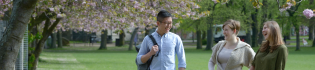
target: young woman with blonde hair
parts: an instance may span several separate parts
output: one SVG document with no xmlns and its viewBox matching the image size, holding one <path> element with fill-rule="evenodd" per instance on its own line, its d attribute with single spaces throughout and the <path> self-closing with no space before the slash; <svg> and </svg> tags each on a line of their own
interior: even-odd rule
<svg viewBox="0 0 315 70">
<path fill-rule="evenodd" d="M 223 33 L 225 37 L 225 40 L 219 41 L 212 49 L 212 55 L 209 61 L 208 66 L 209 70 L 214 70 L 214 67 L 216 63 L 217 65 L 217 70 L 242 70 L 242 68 L 243 66 L 250 67 L 250 65 L 253 60 L 255 53 L 251 47 L 251 46 L 246 43 L 241 41 L 240 38 L 237 37 L 237 35 L 240 30 L 240 22 L 235 20 L 229 20 L 224 23 L 222 29 L 223 27 L 224 32 Z"/>
<path fill-rule="evenodd" d="M 264 41 L 259 49 L 256 54 L 254 60 L 252 64 L 251 70 L 284 70 L 285 68 L 286 61 L 288 54 L 287 48 L 284 44 L 281 33 L 280 28 L 277 22 L 273 21 L 267 21 L 266 23 L 265 21 L 263 28 L 262 33 L 266 41 Z"/>
</svg>

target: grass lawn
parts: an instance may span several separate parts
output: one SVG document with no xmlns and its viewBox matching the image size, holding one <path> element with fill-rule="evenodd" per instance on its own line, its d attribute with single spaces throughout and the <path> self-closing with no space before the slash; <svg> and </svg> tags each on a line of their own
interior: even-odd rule
<svg viewBox="0 0 315 70">
<path fill-rule="evenodd" d="M 45 49 L 41 55 L 40 54 L 40 59 L 41 61 L 38 66 L 38 70 L 136 70 L 135 60 L 137 53 L 135 50 L 131 51 L 127 51 L 128 46 L 125 46 L 121 47 L 108 47 L 108 50 L 98 50 L 97 51 L 98 47 L 68 47 L 53 49 Z M 296 47 L 289 47 L 289 54 L 288 59 L 286 65 L 286 70 L 310 70 L 315 69 L 315 47 L 301 47 L 301 51 L 294 51 Z M 200 50 L 196 50 L 195 47 L 187 47 L 185 48 L 186 56 L 187 70 L 206 70 L 208 69 L 207 65 L 208 65 L 209 58 L 211 57 L 211 51 Z M 247 70 L 249 68 L 243 67 L 243 70 Z M 254 50 L 256 51 L 259 47 L 255 47 Z"/>
<path fill-rule="evenodd" d="M 71 43 L 87 43 L 89 42 L 79 41 L 68 41 Z"/>
<path fill-rule="evenodd" d="M 294 43 L 290 43 L 289 45 L 297 46 L 296 45 L 296 39 L 292 39 L 294 40 L 287 40 L 290 41 L 294 41 Z M 308 44 L 306 45 L 312 45 L 313 41 L 311 40 L 306 39 L 306 40 Z M 300 46 L 304 46 L 303 40 L 301 38 L 300 42 Z"/>
</svg>

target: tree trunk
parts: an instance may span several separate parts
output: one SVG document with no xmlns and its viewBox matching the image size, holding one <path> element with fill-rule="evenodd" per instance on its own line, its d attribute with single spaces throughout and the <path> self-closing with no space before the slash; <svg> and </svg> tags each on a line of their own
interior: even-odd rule
<svg viewBox="0 0 315 70">
<path fill-rule="evenodd" d="M 202 40 L 205 40 L 207 35 L 207 32 L 206 31 L 202 31 Z"/>
<path fill-rule="evenodd" d="M 312 33 L 312 38 L 310 39 L 313 39 L 312 47 L 315 47 L 315 39 L 314 35 L 315 37 L 314 31 L 315 33 L 315 27 L 314 29 L 315 25 L 315 20 L 314 22 L 315 17 L 313 18 L 312 18 L 311 22 L 313 22 L 309 24 L 312 24 L 312 32 L 309 33 Z M 313 4 L 314 0 L 310 0 L 310 4 Z"/>
<path fill-rule="evenodd" d="M 101 40 L 101 44 L 99 50 L 106 49 L 107 49 L 107 32 L 108 34 L 107 30 L 102 30 Z"/>
<path fill-rule="evenodd" d="M 192 32 L 192 40 L 194 44 L 196 42 L 194 41 L 195 39 L 194 40 L 195 36 L 195 32 Z"/>
<path fill-rule="evenodd" d="M 57 48 L 56 44 L 57 38 L 56 33 L 52 33 L 51 36 L 52 40 L 51 38 L 52 42 L 51 40 L 51 47 L 49 48 Z"/>
<path fill-rule="evenodd" d="M 251 36 L 251 35 L 250 31 L 247 31 L 246 36 L 246 40 L 245 38 L 246 44 L 247 42 L 250 46 L 251 44 L 251 47 L 256 47 L 252 45 Z"/>
<path fill-rule="evenodd" d="M 291 20 L 289 19 L 291 18 L 287 19 L 290 21 L 287 23 L 290 23 L 286 25 L 285 30 L 287 30 L 287 33 L 284 34 L 284 39 L 285 37 L 284 42 L 288 42 L 285 40 L 290 40 L 291 39 L 292 31 L 292 24 L 293 24 Z"/>
<path fill-rule="evenodd" d="M 290 29 L 289 33 L 287 37 L 287 40 L 291 40 L 292 33 L 291 35 L 292 31 L 291 30 L 291 25 L 289 28 Z"/>
<path fill-rule="evenodd" d="M 9 22 L 8 23 L 6 26 L 6 30 L 3 33 L 2 38 L 0 41 L 0 69 L 5 70 L 14 70 L 15 65 L 15 61 L 16 61 L 20 45 L 22 41 L 21 41 L 23 38 L 23 36 L 27 27 L 32 12 L 34 11 L 37 0 L 14 0 L 13 2 L 13 6 Z"/>
<path fill-rule="evenodd" d="M 202 49 L 202 45 L 201 34 L 201 30 L 197 30 L 197 49 Z"/>
<path fill-rule="evenodd" d="M 125 33 L 123 29 L 122 30 L 122 31 L 119 35 L 119 42 L 122 47 L 124 44 Z"/>
<path fill-rule="evenodd" d="M 312 47 L 315 47 L 315 36 L 313 39 Z"/>
<path fill-rule="evenodd" d="M 35 57 L 35 61 L 31 62 L 28 63 L 31 64 L 32 64 L 33 68 L 32 66 L 30 70 L 36 70 L 37 65 L 40 53 L 42 52 L 42 49 L 44 45 L 44 43 L 47 39 L 49 35 L 51 35 L 53 31 L 59 22 L 60 22 L 61 18 L 57 18 L 55 22 L 50 26 L 51 22 L 50 24 L 50 19 L 48 18 L 47 17 L 44 29 L 42 35 L 43 36 L 40 40 L 36 45 L 36 47 L 34 53 Z"/>
<path fill-rule="evenodd" d="M 149 27 L 148 24 L 145 28 L 145 36 L 149 35 L 150 31 L 151 30 L 147 27 Z"/>
<path fill-rule="evenodd" d="M 139 29 L 139 27 L 138 27 L 134 29 L 132 35 L 130 39 L 129 45 L 129 49 L 127 50 L 131 51 L 132 49 L 133 44 L 135 36 L 136 36 Z"/>
<path fill-rule="evenodd" d="M 57 38 L 58 48 L 62 48 L 62 31 L 59 29 L 57 33 Z"/>
<path fill-rule="evenodd" d="M 262 27 L 258 34 L 259 35 L 257 43 L 260 44 L 261 44 L 264 39 L 263 35 L 261 29 L 262 31 Z"/>
<path fill-rule="evenodd" d="M 299 35 L 300 31 L 299 33 L 300 29 L 300 26 L 297 22 L 296 16 L 291 15 L 290 18 L 290 20 L 295 28 L 296 38 L 296 50 L 294 51 L 300 51 L 300 33 Z"/>
<path fill-rule="evenodd" d="M 183 36 L 183 31 L 184 30 L 180 29 L 180 37 L 182 40 Z"/>
<path fill-rule="evenodd" d="M 299 30 L 300 30 L 298 25 L 295 26 L 296 34 L 296 50 L 294 51 L 299 51 L 300 49 L 300 36 L 299 32 L 300 34 Z M 295 24 L 296 24 L 296 23 L 295 22 Z"/>
<path fill-rule="evenodd" d="M 252 35 L 251 37 L 251 27 L 247 28 L 249 29 L 245 29 L 247 30 L 245 38 L 245 42 L 249 44 L 250 45 L 252 46 L 250 47 L 253 47 L 251 39 Z M 248 25 L 251 25 L 251 23 L 249 22 L 244 22 Z"/>
<path fill-rule="evenodd" d="M 309 28 L 309 40 L 313 40 L 314 36 L 314 26 L 315 24 L 312 23 L 315 22 L 315 21 L 310 20 L 309 23 L 310 24 L 308 28 Z M 314 20 L 315 20 L 315 18 L 311 18 Z"/>
<path fill-rule="evenodd" d="M 263 13 L 261 21 L 263 21 L 258 25 L 262 25 L 261 26 L 257 28 L 259 28 L 258 32 L 259 30 L 259 34 L 257 35 L 259 35 L 258 42 L 260 45 L 264 39 L 263 34 L 262 36 L 262 31 L 264 24 L 263 23 L 267 21 L 268 18 L 269 20 L 268 15 L 268 0 L 264 0 L 261 2 L 265 5 L 263 6 L 262 7 L 262 13 Z M 258 16 L 257 14 L 256 16 Z M 258 21 L 257 22 L 258 24 Z"/>
<path fill-rule="evenodd" d="M 313 24 L 311 28 L 312 28 L 312 31 L 309 32 L 312 33 L 312 41 L 314 42 L 312 43 L 312 47 L 315 47 L 315 37 L 314 36 L 315 36 L 314 32 L 315 32 L 315 28 L 314 27 L 315 27 L 315 24 Z M 314 22 L 313 22 L 314 23 Z"/>
<path fill-rule="evenodd" d="M 205 51 L 206 50 L 211 50 L 211 48 L 213 45 L 213 40 L 214 42 L 213 38 L 214 36 L 213 35 L 213 31 L 212 33 L 213 29 L 212 26 L 213 28 L 212 23 L 208 23 L 210 24 L 210 26 L 207 31 L 207 43 Z"/>
<path fill-rule="evenodd" d="M 260 28 L 256 25 L 259 24 L 257 20 L 258 13 L 258 9 L 256 9 L 256 13 L 252 14 L 251 13 L 252 20 L 255 22 L 251 24 L 252 26 L 252 31 L 253 33 L 252 38 L 252 42 L 251 46 L 254 47 L 258 47 L 258 42 L 259 44 L 258 39 L 258 31 L 259 33 L 258 28 Z"/>
</svg>

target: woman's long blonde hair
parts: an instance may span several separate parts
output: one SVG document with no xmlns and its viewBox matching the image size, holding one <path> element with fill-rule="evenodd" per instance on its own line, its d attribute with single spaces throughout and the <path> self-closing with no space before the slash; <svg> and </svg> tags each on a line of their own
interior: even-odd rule
<svg viewBox="0 0 315 70">
<path fill-rule="evenodd" d="M 277 47 L 284 44 L 284 43 L 282 39 L 282 35 L 280 29 L 280 28 L 277 22 L 273 21 L 268 21 L 263 24 L 266 25 L 269 29 L 269 33 L 270 33 L 267 41 L 262 42 L 262 45 L 259 50 L 262 52 L 264 52 L 268 49 L 270 50 L 268 51 L 272 53 L 275 49 L 279 48 Z"/>
</svg>

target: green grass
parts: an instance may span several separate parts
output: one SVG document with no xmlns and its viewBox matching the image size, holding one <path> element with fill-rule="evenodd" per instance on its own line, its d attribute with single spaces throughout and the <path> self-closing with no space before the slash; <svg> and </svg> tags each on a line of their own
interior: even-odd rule
<svg viewBox="0 0 315 70">
<path fill-rule="evenodd" d="M 295 43 L 296 39 L 291 39 L 286 41 L 294 41 Z M 313 40 L 304 39 L 307 41 L 311 41 Z M 300 39 L 301 42 L 303 39 Z"/>
<path fill-rule="evenodd" d="M 313 41 L 311 40 L 306 40 L 308 44 L 306 45 L 312 45 Z M 301 42 L 300 41 L 300 46 L 304 46 L 304 42 L 303 44 L 302 40 L 300 40 Z M 288 44 L 291 45 L 296 46 L 296 43 L 292 43 Z M 297 42 L 295 40 L 292 41 Z"/>
<path fill-rule="evenodd" d="M 71 43 L 87 43 L 89 42 L 79 41 L 68 41 Z"/>
<path fill-rule="evenodd" d="M 300 38 L 308 38 L 310 36 L 307 35 L 305 36 L 300 36 Z M 295 36 L 291 36 L 291 39 L 295 39 L 297 37 Z"/>
<path fill-rule="evenodd" d="M 40 59 L 41 61 L 38 66 L 38 70 L 93 70 L 136 70 L 135 59 L 137 54 L 135 50 L 131 51 L 127 51 L 128 47 L 125 45 L 126 46 L 118 47 L 108 47 L 108 50 L 98 50 L 97 51 L 98 47 L 68 47 L 52 49 L 45 49 L 41 55 L 40 54 Z M 301 51 L 294 51 L 296 47 L 288 47 L 289 51 L 289 54 L 288 59 L 286 65 L 286 70 L 310 70 L 315 69 L 315 60 L 314 62 L 315 54 L 315 47 L 301 47 Z M 211 56 L 212 51 L 206 51 L 202 49 L 196 50 L 195 47 L 186 47 L 185 49 L 186 57 L 187 69 L 185 70 L 207 70 L 208 61 Z M 252 48 L 256 51 L 259 48 L 257 47 Z M 243 67 L 243 70 L 247 70 L 249 68 Z"/>
</svg>

